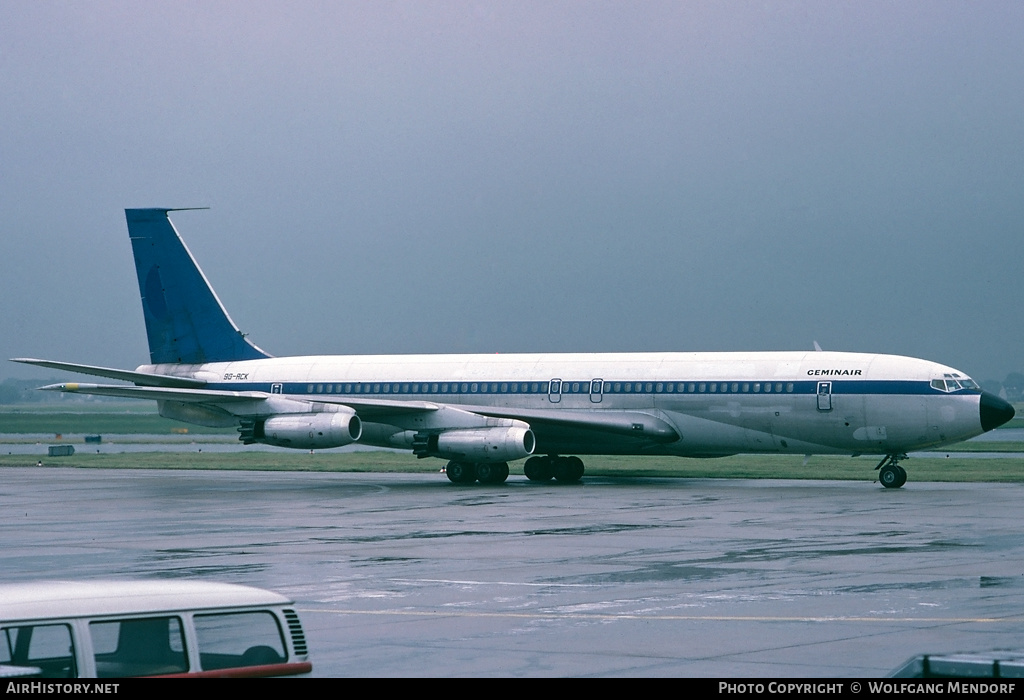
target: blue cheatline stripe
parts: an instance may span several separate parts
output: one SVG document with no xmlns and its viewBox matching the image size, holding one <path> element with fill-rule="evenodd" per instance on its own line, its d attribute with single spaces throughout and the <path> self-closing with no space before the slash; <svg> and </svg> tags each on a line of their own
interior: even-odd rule
<svg viewBox="0 0 1024 700">
<path fill-rule="evenodd" d="M 816 394 L 819 382 L 830 382 L 832 395 L 922 395 L 958 393 L 979 393 L 968 389 L 948 393 L 933 389 L 928 381 L 888 380 L 858 380 L 848 381 L 824 380 L 784 382 L 724 381 L 704 381 L 698 380 L 647 382 L 604 380 L 601 393 L 605 395 L 661 395 L 710 396 L 739 394 L 750 396 L 784 394 Z M 475 395 L 548 395 L 548 381 L 524 382 L 520 381 L 456 382 L 357 382 L 343 381 L 339 382 L 280 382 L 282 394 L 315 396 L 319 395 L 344 396 L 424 396 L 437 397 Z M 259 382 L 221 382 L 207 385 L 211 389 L 234 391 L 257 391 L 272 393 L 272 384 Z M 591 395 L 591 381 L 561 381 L 561 395 Z"/>
</svg>

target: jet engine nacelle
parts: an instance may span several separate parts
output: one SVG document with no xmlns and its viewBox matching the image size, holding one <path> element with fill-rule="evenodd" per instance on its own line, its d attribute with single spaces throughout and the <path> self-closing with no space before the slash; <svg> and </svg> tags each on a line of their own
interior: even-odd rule
<svg viewBox="0 0 1024 700">
<path fill-rule="evenodd" d="M 533 453 L 535 446 L 535 436 L 529 428 L 515 427 L 493 427 L 489 428 L 453 430 L 440 433 L 437 438 L 436 456 L 470 462 L 505 462 L 525 458 Z"/>
<path fill-rule="evenodd" d="M 356 441 L 360 438 L 362 431 L 361 421 L 353 410 L 328 413 L 312 413 L 274 416 L 265 420 L 262 427 L 262 435 L 257 437 L 257 441 L 267 444 L 284 447 L 306 449 L 322 449 L 347 445 Z"/>
</svg>

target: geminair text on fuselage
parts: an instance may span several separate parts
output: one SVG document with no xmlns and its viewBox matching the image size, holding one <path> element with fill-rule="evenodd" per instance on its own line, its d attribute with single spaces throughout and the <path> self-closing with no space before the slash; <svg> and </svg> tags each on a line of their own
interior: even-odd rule
<svg viewBox="0 0 1024 700">
<path fill-rule="evenodd" d="M 447 458 L 446 476 L 455 483 L 501 483 L 509 476 L 508 462 L 526 458 L 523 471 L 530 480 L 578 481 L 585 471 L 578 454 L 717 456 L 744 453 L 880 455 L 879 479 L 886 487 L 902 487 L 907 473 L 898 462 L 907 452 L 964 440 L 1008 422 L 1015 412 L 1006 401 L 983 391 L 965 373 L 930 361 L 891 355 L 832 352 L 673 353 L 343 356 L 272 357 L 248 341 L 232 321 L 167 216 L 172 209 L 126 209 L 142 301 L 152 362 L 133 371 L 24 358 L 15 361 L 125 381 L 131 384 L 60 384 L 44 388 L 60 391 L 157 400 L 161 416 L 207 426 L 238 426 L 242 441 L 310 450 L 358 443 L 411 450 L 416 456 Z"/>
</svg>

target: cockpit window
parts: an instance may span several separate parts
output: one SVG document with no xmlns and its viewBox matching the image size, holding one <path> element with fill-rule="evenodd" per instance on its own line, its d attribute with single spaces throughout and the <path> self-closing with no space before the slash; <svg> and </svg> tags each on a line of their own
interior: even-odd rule
<svg viewBox="0 0 1024 700">
<path fill-rule="evenodd" d="M 958 378 L 959 383 L 961 384 L 963 388 L 970 389 L 980 389 L 980 386 L 969 377 L 957 375 L 955 373 L 954 377 Z"/>
<path fill-rule="evenodd" d="M 971 389 L 976 390 L 980 389 L 978 384 L 968 377 L 963 376 L 955 373 L 944 374 L 942 379 L 933 379 L 930 384 L 932 388 L 942 391 L 949 392 L 953 392 L 962 389 Z"/>
</svg>

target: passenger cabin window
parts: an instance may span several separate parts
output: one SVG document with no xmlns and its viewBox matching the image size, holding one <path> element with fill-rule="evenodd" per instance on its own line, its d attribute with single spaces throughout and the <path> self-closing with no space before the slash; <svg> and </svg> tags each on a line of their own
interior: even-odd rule
<svg viewBox="0 0 1024 700">
<path fill-rule="evenodd" d="M 284 663 L 286 659 L 285 645 L 281 630 L 273 613 L 260 612 L 195 615 L 193 619 L 195 627 L 202 670 L 213 670 L 260 666 Z"/>
<path fill-rule="evenodd" d="M 30 677 L 43 678 L 73 678 L 78 676 L 75 664 L 75 656 L 70 627 L 63 624 L 50 624 L 13 627 L 6 627 L 0 630 L 0 664 L 34 670 Z"/>
<path fill-rule="evenodd" d="M 94 649 L 97 677 L 104 678 L 163 675 L 188 672 L 189 668 L 184 645 L 182 625 L 178 617 L 156 617 L 152 618 L 119 620 L 89 623 L 89 628 Z"/>
</svg>

